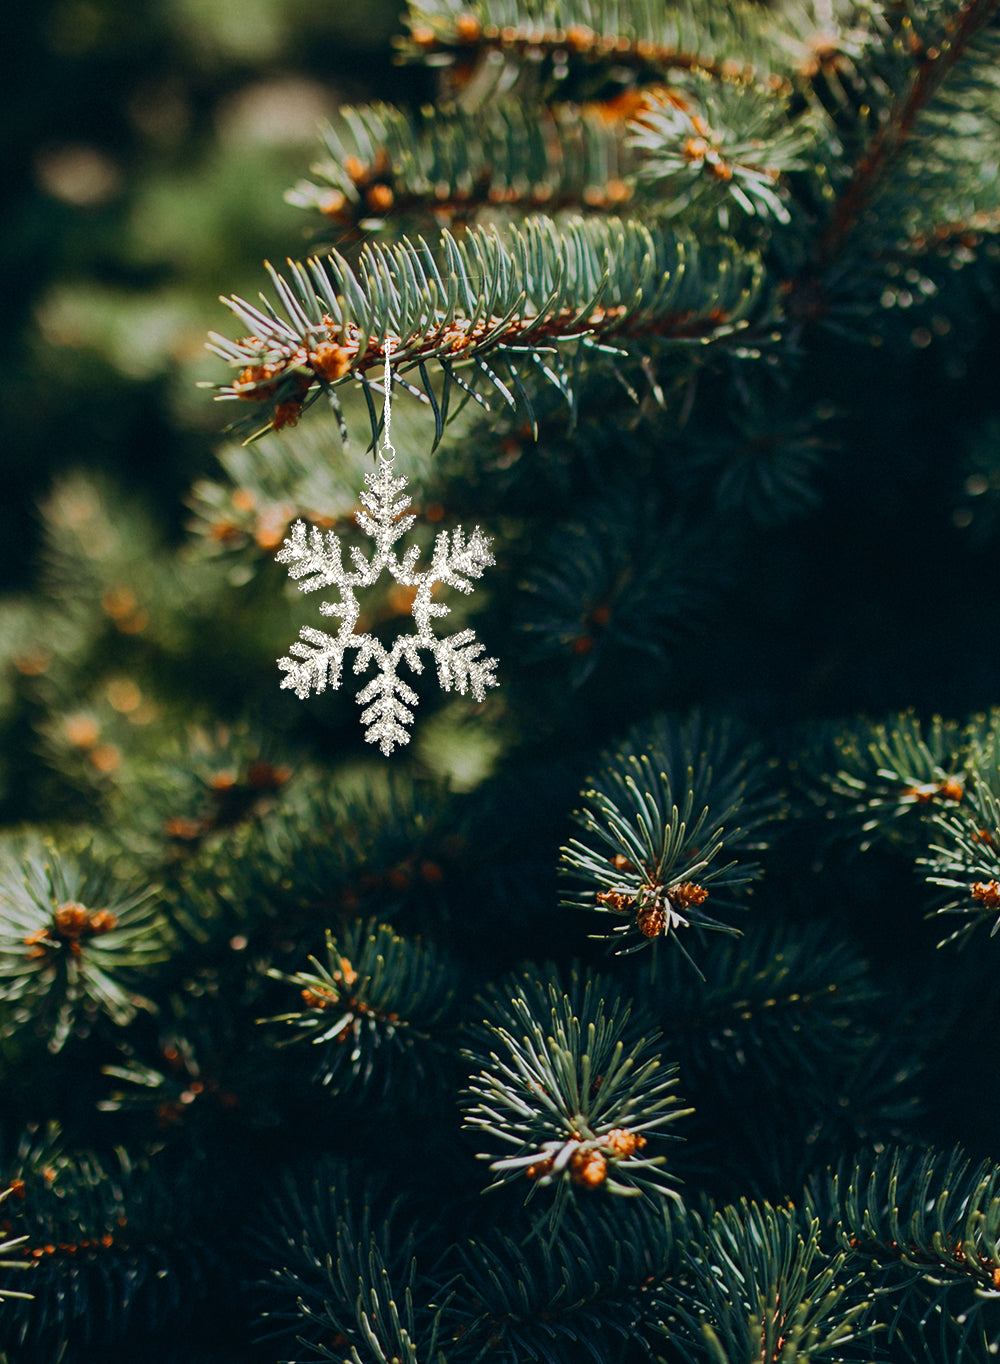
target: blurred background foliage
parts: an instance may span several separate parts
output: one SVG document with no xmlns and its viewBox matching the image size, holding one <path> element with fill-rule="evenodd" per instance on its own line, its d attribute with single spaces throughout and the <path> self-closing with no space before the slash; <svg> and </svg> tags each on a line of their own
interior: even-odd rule
<svg viewBox="0 0 1000 1364">
<path fill-rule="evenodd" d="M 37 506 L 56 473 L 71 468 L 100 469 L 148 507 L 155 522 L 172 539 L 182 533 L 185 494 L 194 479 L 213 467 L 224 415 L 195 384 L 218 375 L 218 365 L 204 350 L 205 332 L 223 320 L 217 294 L 235 287 L 256 294 L 262 260 L 307 251 L 305 217 L 282 197 L 318 151 L 318 126 L 344 103 L 383 98 L 405 104 L 422 96 L 423 72 L 393 66 L 391 38 L 398 31 L 402 0 L 367 0 L 361 7 L 333 0 L 151 0 L 39 0 L 11 8 L 4 18 L 5 79 L 0 224 L 3 328 L 0 397 L 5 524 L 0 550 L 0 588 L 30 588 L 36 578 L 40 534 Z"/>
</svg>

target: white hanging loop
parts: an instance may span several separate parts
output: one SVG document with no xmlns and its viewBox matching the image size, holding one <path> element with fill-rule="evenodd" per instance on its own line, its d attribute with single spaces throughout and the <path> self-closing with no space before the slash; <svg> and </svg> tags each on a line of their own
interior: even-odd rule
<svg viewBox="0 0 1000 1364">
<path fill-rule="evenodd" d="M 380 459 L 387 465 L 392 463 L 396 453 L 389 439 L 391 419 L 391 377 L 390 358 L 392 346 L 391 340 L 387 336 L 385 344 L 384 389 L 383 443 L 380 453 Z"/>
</svg>

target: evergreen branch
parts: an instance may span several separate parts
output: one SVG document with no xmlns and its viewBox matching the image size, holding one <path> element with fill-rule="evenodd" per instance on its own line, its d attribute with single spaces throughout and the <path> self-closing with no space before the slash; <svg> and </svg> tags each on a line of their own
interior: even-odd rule
<svg viewBox="0 0 1000 1364">
<path fill-rule="evenodd" d="M 88 848 L 78 858 L 40 846 L 27 846 L 17 864 L 8 864 L 0 874 L 0 997 L 9 1006 L 3 1023 L 7 1033 L 24 1030 L 44 1036 L 51 1051 L 61 1049 L 74 1027 L 88 1028 L 97 1014 L 120 1026 L 130 1021 L 139 1009 L 153 1009 L 152 1003 L 136 992 L 136 984 L 169 953 L 169 938 L 163 917 L 155 903 L 157 887 L 135 888 L 135 878 L 120 879 L 119 868 Z"/>
<path fill-rule="evenodd" d="M 716 863 L 721 854 L 761 846 L 749 835 L 767 814 L 767 802 L 757 810 L 750 806 L 747 831 L 735 827 L 744 789 L 741 760 L 715 783 L 711 760 L 712 748 L 724 755 L 727 743 L 702 734 L 697 719 L 674 739 L 665 725 L 649 734 L 649 751 L 638 753 L 628 740 L 619 750 L 603 755 L 602 771 L 583 794 L 589 804 L 573 818 L 586 832 L 586 839 L 574 839 L 561 850 L 560 874 L 584 888 L 564 899 L 566 906 L 593 910 L 617 919 L 611 928 L 592 935 L 621 945 L 620 952 L 633 952 L 663 936 L 672 935 L 684 952 L 677 930 L 693 927 L 739 932 L 701 909 L 713 890 L 734 888 L 755 878 L 754 864 Z"/>
<path fill-rule="evenodd" d="M 453 799 L 438 782 L 403 779 L 383 769 L 349 792 L 333 788 L 319 771 L 307 770 L 288 802 L 274 809 L 255 838 L 220 850 L 184 877 L 182 904 L 185 926 L 195 942 L 224 941 L 237 932 L 260 944 L 262 956 L 275 957 L 275 940 L 285 941 L 294 927 L 302 953 L 311 945 L 324 946 L 320 926 L 333 913 L 364 918 L 386 908 L 387 897 L 400 911 L 426 919 L 449 882 L 456 884 L 459 852 L 465 848 L 460 816 Z"/>
<path fill-rule="evenodd" d="M 994 1162 L 973 1163 L 957 1149 L 945 1152 L 899 1148 L 878 1151 L 852 1169 L 834 1176 L 832 1194 L 840 1226 L 839 1238 L 844 1248 L 882 1263 L 900 1263 L 957 1279 L 964 1279 L 991 1292 L 1000 1282 L 1000 1169 Z"/>
<path fill-rule="evenodd" d="M 548 986 L 547 1006 L 534 1011 L 529 1000 L 517 994 L 495 1020 L 489 1018 L 476 1045 L 464 1054 L 482 1069 L 471 1079 L 465 1101 L 465 1126 L 477 1129 L 493 1149 L 480 1153 L 496 1176 L 491 1189 L 515 1181 L 529 1181 L 528 1200 L 547 1187 L 556 1191 L 547 1216 L 553 1234 L 577 1189 L 631 1196 L 643 1192 L 678 1198 L 662 1165 L 666 1157 L 642 1155 L 651 1137 L 661 1137 L 660 1129 L 685 1115 L 672 1091 L 676 1083 L 676 1067 L 662 1064 L 649 1036 L 627 1046 L 623 1036 L 629 1024 L 629 1007 L 609 1005 L 607 1014 L 594 980 L 587 978 L 583 988 L 568 995 L 555 983 Z"/>
<path fill-rule="evenodd" d="M 24 1247 L 29 1238 L 26 1234 L 19 1236 L 8 1236 L 0 1242 L 0 1257 L 6 1256 Z M 29 1260 L 0 1258 L 0 1274 L 10 1270 L 23 1271 L 33 1269 L 33 1262 Z M 10 1298 L 25 1300 L 31 1300 L 33 1294 L 7 1287 L 0 1278 L 0 1301 Z M 18 1197 L 22 1194 L 22 1185 L 19 1181 L 0 1191 L 0 1206 L 11 1196 Z"/>
<path fill-rule="evenodd" d="M 940 1319 L 949 1357 L 962 1360 L 968 1347 L 977 1359 L 983 1345 L 991 1356 L 1000 1341 L 1000 1320 L 995 1309 L 1000 1297 L 1000 1168 L 992 1161 L 972 1162 L 957 1148 L 949 1152 L 887 1147 L 861 1159 L 852 1170 L 843 1169 L 833 1177 L 828 1198 L 840 1246 L 862 1263 L 890 1311 L 889 1339 L 901 1334 L 909 1350 L 914 1344 L 906 1338 L 915 1334 L 930 1344 L 931 1323 Z"/>
<path fill-rule="evenodd" d="M 888 175 L 892 173 L 906 144 L 914 133 L 920 116 L 981 34 L 987 30 L 997 10 L 999 0 L 954 0 L 949 4 L 933 7 L 932 22 L 938 26 L 924 36 L 915 30 L 911 18 L 903 19 L 910 61 L 905 80 L 882 121 L 876 127 L 855 163 L 852 175 L 839 194 L 817 247 L 816 258 L 821 269 L 828 269 L 841 254 Z M 894 52 L 904 50 L 894 32 L 889 35 L 889 49 Z M 930 23 L 919 27 L 930 30 Z"/>
<path fill-rule="evenodd" d="M 839 771 L 825 779 L 826 784 L 861 820 L 868 847 L 875 835 L 905 847 L 926 839 L 928 816 L 941 806 L 961 803 L 965 797 L 965 746 L 959 725 L 935 716 L 927 727 L 912 713 L 904 713 L 887 723 L 860 722 L 855 730 L 842 733 L 837 740 Z"/>
<path fill-rule="evenodd" d="M 446 1315 L 443 1335 L 450 1338 L 449 1363 L 496 1358 L 564 1364 L 587 1359 L 604 1364 L 629 1341 L 642 1341 L 657 1286 L 677 1264 L 677 1210 L 664 1202 L 620 1201 L 613 1207 L 603 1204 L 588 1206 L 584 1216 L 567 1215 L 553 1241 L 528 1234 L 513 1236 L 500 1230 L 461 1247 L 461 1273 Z"/>
<path fill-rule="evenodd" d="M 121 1043 L 121 1062 L 103 1066 L 102 1073 L 118 1083 L 108 1096 L 96 1105 L 103 1113 L 124 1113 L 145 1118 L 150 1138 L 160 1144 L 191 1145 L 204 1150 L 217 1141 L 227 1144 L 247 1135 L 247 1129 L 266 1129 L 277 1124 L 281 1098 L 288 1092 L 288 1061 L 274 1047 L 262 1048 L 252 1015 L 263 987 L 264 966 L 247 959 L 247 970 L 217 983 L 215 990 L 199 994 L 189 988 L 172 994 L 162 1007 L 161 1031 Z"/>
<path fill-rule="evenodd" d="M 933 97 L 921 111 L 895 171 L 887 176 L 872 214 L 892 229 L 889 239 L 874 243 L 887 264 L 929 254 L 957 265 L 970 258 L 985 237 L 997 232 L 1000 209 L 1000 189 L 994 176 L 983 174 L 983 166 L 1000 159 L 1000 29 L 995 22 L 979 33 Z M 934 280 L 918 280 L 918 291 L 931 296 L 936 292 Z M 874 221 L 869 227 L 868 240 L 878 228 Z"/>
<path fill-rule="evenodd" d="M 695 1110 L 679 1165 L 689 1185 L 709 1169 L 725 1173 L 713 1177 L 711 1188 L 720 1197 L 735 1198 L 751 1188 L 757 1196 L 776 1199 L 785 1191 L 798 1188 L 816 1167 L 870 1140 L 902 1141 L 919 1130 L 925 1039 L 914 1035 L 908 997 L 891 992 L 834 924 L 778 927 L 756 923 L 739 940 L 719 940 L 698 960 L 706 979 L 700 980 L 675 953 L 656 962 L 655 974 L 636 963 L 625 981 L 662 1031 L 664 1052 L 678 1060 L 687 1098 Z M 781 1123 L 772 1121 L 776 1105 L 782 1108 Z"/>
<path fill-rule="evenodd" d="M 937 220 L 931 229 L 924 225 L 909 235 L 904 248 L 899 254 L 901 258 L 911 258 L 924 254 L 962 261 L 962 253 L 969 253 L 981 246 L 985 237 L 1000 232 L 1000 209 L 990 202 L 986 207 L 974 202 L 967 206 L 962 217 L 952 216 Z M 985 188 L 992 201 L 993 187 L 987 184 Z"/>
<path fill-rule="evenodd" d="M 680 1358 L 695 1364 L 758 1364 L 781 1360 L 790 1364 L 853 1359 L 855 1342 L 870 1332 L 871 1296 L 860 1294 L 861 1274 L 850 1272 L 848 1251 L 825 1257 L 821 1249 L 818 1218 L 805 1221 L 792 1207 L 776 1207 L 745 1201 L 718 1211 L 707 1224 L 692 1216 L 693 1241 L 685 1250 L 684 1276 L 662 1286 L 663 1331 Z"/>
<path fill-rule="evenodd" d="M 402 1280 L 392 1278 L 375 1243 L 345 1244 L 346 1237 L 341 1232 L 337 1241 L 336 1275 L 341 1294 L 340 1303 L 325 1296 L 320 1313 L 303 1302 L 300 1309 L 302 1314 L 320 1322 L 330 1334 L 331 1345 L 320 1339 L 314 1345 L 316 1359 L 355 1364 L 423 1364 L 436 1355 L 436 1327 L 432 1325 L 427 1342 L 420 1338 L 413 1298 L 413 1286 L 416 1275 L 416 1261 L 412 1259 Z M 343 1352 L 345 1344 L 349 1351 L 346 1360 Z"/>
<path fill-rule="evenodd" d="M 683 485 L 697 498 L 708 498 L 729 524 L 734 517 L 748 520 L 753 527 L 767 531 L 808 514 L 821 502 L 819 479 L 829 452 L 838 448 L 836 439 L 823 430 L 834 414 L 825 404 L 805 413 L 775 411 L 772 398 L 750 391 L 746 410 L 727 410 L 720 425 L 701 407 L 700 420 L 689 427 L 686 455 L 680 474 Z"/>
<path fill-rule="evenodd" d="M 225 476 L 218 481 L 198 480 L 188 499 L 194 513 L 189 527 L 199 540 L 199 551 L 205 555 L 274 553 L 280 546 L 295 519 L 343 533 L 356 527 L 355 514 L 358 508 L 358 488 L 371 461 L 346 447 L 344 461 L 331 462 L 329 453 L 345 435 L 328 416 L 317 414 L 315 420 L 298 428 L 293 442 L 285 436 L 267 435 L 252 443 L 229 442 L 218 455 Z"/>
<path fill-rule="evenodd" d="M 148 856 L 151 845 L 174 874 L 179 862 L 203 848 L 218 845 L 226 835 L 256 825 L 287 793 L 293 768 L 278 759 L 275 737 L 243 723 L 216 732 L 210 740 L 203 731 L 182 728 L 158 739 L 155 755 L 136 762 L 121 778 L 109 801 L 108 823 L 112 829 L 127 830 L 127 840 Z M 175 896 L 171 911 L 172 924 L 192 930 L 193 922 Z M 204 935 L 196 928 L 191 936 L 199 941 Z"/>
<path fill-rule="evenodd" d="M 400 53 L 409 60 L 461 63 L 462 67 L 479 66 L 489 53 L 499 53 L 512 65 L 522 65 L 528 55 L 546 67 L 559 66 L 562 84 L 600 84 L 606 67 L 624 68 L 647 80 L 658 80 L 681 71 L 720 81 L 784 88 L 788 63 L 779 49 L 764 40 L 770 25 L 752 5 L 731 2 L 723 11 L 708 11 L 689 2 L 673 5 L 667 13 L 647 0 L 572 0 L 557 4 L 550 0 L 453 0 L 409 0 L 409 37 L 400 43 Z"/>
<path fill-rule="evenodd" d="M 836 1163 L 844 1153 L 872 1143 L 919 1142 L 925 1111 L 926 1070 L 910 1017 L 876 1032 L 877 1019 L 865 1044 L 863 1018 L 842 1059 L 829 1057 L 813 1075 L 804 1073 L 758 1084 L 750 1067 L 741 1081 L 730 1066 L 729 1074 L 693 1076 L 687 1095 L 696 1112 L 679 1165 L 687 1183 L 696 1178 L 688 1161 L 697 1152 L 699 1169 L 713 1171 L 712 1187 L 718 1197 L 738 1198 L 749 1188 L 758 1197 L 784 1201 L 788 1190 L 802 1188 L 818 1169 Z M 782 1105 L 781 1122 L 774 1121 L 775 1105 Z"/>
<path fill-rule="evenodd" d="M 714 528 L 691 527 L 687 519 L 667 509 L 660 498 L 643 485 L 632 484 L 582 504 L 573 523 L 558 525 L 542 545 L 521 585 L 517 624 L 524 633 L 530 660 L 559 659 L 567 663 L 570 683 L 580 687 L 599 670 L 620 667 L 625 657 L 634 665 L 642 655 L 660 670 L 682 660 L 686 644 L 719 597 L 728 574 L 726 553 L 703 553 Z"/>
<path fill-rule="evenodd" d="M 726 940 L 704 960 L 704 980 L 695 977 L 672 956 L 659 963 L 654 982 L 643 981 L 644 1001 L 664 1035 L 667 1052 L 677 1058 L 689 1084 L 710 1088 L 730 1103 L 750 1092 L 781 1092 L 793 1077 L 822 1075 L 828 1088 L 834 1073 L 844 1074 L 860 1063 L 881 1035 L 875 1027 L 875 1009 L 882 996 L 863 958 L 824 923 L 804 929 L 755 926 L 738 940 Z M 808 1103 L 803 1092 L 798 1103 Z"/>
<path fill-rule="evenodd" d="M 377 1186 L 359 1182 L 356 1170 L 344 1162 L 324 1161 L 308 1184 L 299 1184 L 286 1177 L 266 1227 L 255 1236 L 255 1250 L 269 1273 L 261 1287 L 266 1305 L 257 1317 L 261 1338 L 305 1346 L 309 1359 L 368 1364 L 434 1364 L 441 1309 L 448 1301 L 448 1289 L 441 1289 L 436 1307 L 423 1306 L 427 1285 L 418 1282 L 417 1240 L 412 1217 L 404 1234 L 398 1230 L 400 1203 L 387 1205 Z"/>
<path fill-rule="evenodd" d="M 1000 777 L 993 754 L 993 761 L 973 767 L 962 803 L 948 808 L 936 808 L 933 813 L 932 842 L 927 856 L 918 860 L 926 869 L 927 882 L 953 892 L 932 914 L 962 917 L 966 920 L 939 944 L 963 939 L 980 923 L 991 921 L 990 937 L 1000 932 Z"/>
<path fill-rule="evenodd" d="M 621 790 L 621 773 L 630 753 L 643 753 L 678 786 L 691 779 L 694 807 L 708 806 L 720 810 L 739 806 L 741 827 L 730 836 L 729 847 L 758 851 L 769 845 L 762 829 L 781 815 L 780 801 L 767 781 L 776 765 L 743 726 L 728 718 L 696 709 L 684 716 L 660 712 L 630 727 L 624 738 L 602 757 L 602 765 L 591 780 L 593 788 L 610 796 Z"/>
<path fill-rule="evenodd" d="M 992 773 L 1000 767 L 1000 706 L 994 706 L 990 710 L 975 714 L 968 719 L 963 736 L 966 753 L 966 768 L 973 773 L 978 773 L 987 781 L 991 781 Z"/>
<path fill-rule="evenodd" d="M 0 1349 L 10 1349 L 15 1359 L 60 1359 L 67 1345 L 74 1360 L 106 1356 L 132 1329 L 154 1333 L 178 1325 L 211 1290 L 211 1276 L 218 1258 L 189 1227 L 189 1213 L 203 1202 L 185 1177 L 172 1170 L 169 1186 L 154 1165 L 135 1165 L 121 1149 L 109 1158 L 63 1152 L 54 1126 L 39 1137 L 30 1131 L 22 1138 L 14 1158 L 6 1160 L 3 1180 L 12 1191 L 4 1210 L 14 1233 L 23 1240 L 23 1254 L 32 1266 L 30 1297 L 19 1295 L 0 1310 Z"/>
<path fill-rule="evenodd" d="M 616 129 L 595 112 L 559 108 L 529 112 L 523 101 L 510 99 L 475 115 L 458 110 L 419 122 L 387 104 L 342 110 L 350 137 L 327 126 L 323 137 L 330 158 L 312 166 L 313 181 L 301 181 L 285 197 L 296 206 L 316 211 L 355 240 L 380 227 L 390 215 L 396 223 L 414 215 L 453 228 L 470 224 L 479 210 L 502 205 L 527 212 L 543 208 L 549 215 L 560 211 L 617 212 L 632 198 L 633 188 L 628 182 L 632 161 Z"/>
<path fill-rule="evenodd" d="M 392 1098 L 393 1103 L 431 1101 L 437 1090 L 428 1082 L 436 1070 L 440 1080 L 448 1021 L 453 1010 L 457 981 L 454 969 L 436 949 L 397 936 L 390 928 L 368 921 L 326 937 L 326 963 L 310 957 L 311 970 L 289 975 L 273 969 L 270 976 L 299 987 L 304 1007 L 261 1022 L 285 1025 L 295 1033 L 288 1041 L 308 1041 L 319 1050 L 315 1080 L 338 1094 L 362 1088 L 373 1100 Z"/>
<path fill-rule="evenodd" d="M 210 348 L 241 371 L 234 384 L 221 387 L 220 396 L 268 405 L 269 424 L 281 426 L 297 419 L 305 403 L 347 380 L 365 380 L 366 371 L 383 365 L 388 343 L 397 376 L 435 360 L 447 384 L 458 381 L 454 366 L 483 364 L 492 356 L 517 366 L 529 363 L 548 373 L 542 353 L 558 347 L 582 346 L 592 349 L 607 343 L 641 352 L 652 346 L 684 349 L 718 340 L 742 328 L 759 295 L 760 273 L 755 259 L 724 244 L 704 259 L 693 242 L 631 222 L 579 220 L 557 227 L 550 219 L 535 218 L 501 236 L 495 229 L 473 229 L 460 242 L 444 231 L 442 266 L 422 239 L 415 245 L 406 239 L 393 246 L 366 245 L 357 274 L 340 254 L 289 266 L 293 285 L 268 267 L 284 314 L 265 301 L 266 313 L 234 296 L 226 304 L 254 334 L 235 343 L 213 333 Z"/>
<path fill-rule="evenodd" d="M 748 216 L 787 225 L 791 219 L 788 194 L 780 181 L 787 173 L 805 168 L 803 153 L 817 135 L 804 117 L 791 118 L 788 101 L 751 88 L 724 86 L 699 92 L 696 100 L 669 89 L 636 112 L 629 126 L 628 147 L 643 154 L 636 171 L 639 183 L 656 188 L 658 212 L 670 217 L 697 209 L 712 215 L 724 231 L 728 228 L 730 208 Z"/>
<path fill-rule="evenodd" d="M 672 217 L 704 202 L 726 230 L 726 203 L 743 213 L 788 224 L 789 216 L 782 176 L 804 167 L 802 153 L 817 134 L 810 116 L 791 117 L 787 99 L 742 84 L 677 89 L 655 86 L 634 95 L 620 113 L 600 104 L 559 105 L 529 114 L 523 100 L 502 100 L 473 115 L 457 110 L 417 122 L 386 104 L 343 111 L 350 139 L 328 127 L 324 135 L 330 158 L 312 167 L 317 182 L 302 181 L 286 196 L 294 205 L 315 210 L 356 238 L 379 228 L 390 215 L 397 223 L 414 214 L 443 226 L 470 225 L 481 208 L 502 205 L 523 210 L 613 212 L 638 201 L 656 217 Z"/>
</svg>

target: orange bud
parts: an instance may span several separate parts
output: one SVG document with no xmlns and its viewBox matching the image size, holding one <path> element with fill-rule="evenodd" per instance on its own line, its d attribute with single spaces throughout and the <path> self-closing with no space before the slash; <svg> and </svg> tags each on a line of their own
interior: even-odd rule
<svg viewBox="0 0 1000 1364">
<path fill-rule="evenodd" d="M 607 1160 L 601 1151 L 593 1150 L 578 1150 L 570 1160 L 571 1178 L 573 1182 L 591 1188 L 599 1187 L 607 1178 Z"/>
</svg>

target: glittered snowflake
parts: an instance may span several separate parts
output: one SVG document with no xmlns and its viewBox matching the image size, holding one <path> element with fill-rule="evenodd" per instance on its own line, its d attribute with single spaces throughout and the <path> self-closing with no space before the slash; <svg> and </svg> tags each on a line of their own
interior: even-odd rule
<svg viewBox="0 0 1000 1364">
<path fill-rule="evenodd" d="M 432 619 L 449 614 L 449 606 L 431 600 L 432 589 L 438 582 L 470 594 L 473 580 L 494 563 L 489 540 L 476 526 L 468 539 L 461 527 L 437 534 L 429 569 L 416 570 L 419 547 L 410 546 L 400 560 L 393 548 L 415 522 L 408 495 L 400 496 L 408 480 L 393 476 L 390 462 L 380 458 L 378 470 L 365 476 L 368 490 L 361 493 L 362 508 L 354 516 L 361 529 L 375 540 L 375 551 L 368 560 L 357 546 L 350 549 L 353 570 L 344 564 L 340 538 L 296 520 L 276 557 L 304 593 L 332 585 L 340 588 L 340 601 L 320 603 L 320 614 L 342 620 L 336 635 L 306 626 L 278 664 L 285 674 L 280 687 L 291 689 L 302 699 L 340 685 L 345 653 L 355 649 L 354 672 L 360 675 L 374 662 L 379 671 L 357 695 L 368 742 L 378 742 L 385 755 L 411 738 L 405 726 L 411 723 L 418 696 L 397 673 L 403 659 L 415 673 L 423 672 L 422 649 L 433 654 L 441 687 L 484 700 L 486 687 L 496 686 L 496 659 L 481 657 L 484 648 L 470 628 L 442 638 L 432 634 Z M 416 630 L 398 636 L 389 649 L 370 634 L 354 632 L 361 611 L 354 590 L 372 586 L 386 569 L 399 585 L 416 589 L 411 611 Z"/>
</svg>

